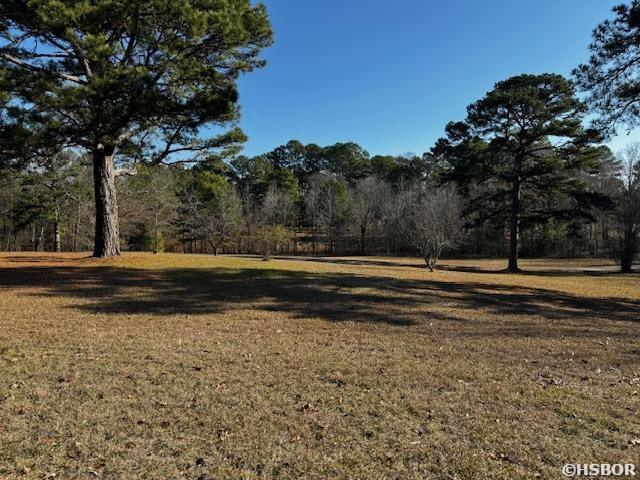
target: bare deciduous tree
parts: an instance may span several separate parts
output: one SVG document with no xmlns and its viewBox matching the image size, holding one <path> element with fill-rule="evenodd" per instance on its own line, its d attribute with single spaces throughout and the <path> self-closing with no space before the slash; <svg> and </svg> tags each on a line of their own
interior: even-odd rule
<svg viewBox="0 0 640 480">
<path fill-rule="evenodd" d="M 460 237 L 461 227 L 461 202 L 458 196 L 452 188 L 444 188 L 418 192 L 411 217 L 411 227 L 408 232 L 408 240 L 424 259 L 430 271 L 434 271 L 438 259 L 446 250 L 455 246 Z"/>
<path fill-rule="evenodd" d="M 139 244 L 134 243 L 134 247 L 148 249 L 156 253 L 164 250 L 164 240 L 175 218 L 179 203 L 177 196 L 178 190 L 176 172 L 166 166 L 152 166 L 139 163 L 135 168 L 123 169 L 118 172 L 116 176 L 120 204 L 121 232 L 133 238 L 138 237 Z"/>
<path fill-rule="evenodd" d="M 416 197 L 414 189 L 410 187 L 404 182 L 400 182 L 396 189 L 392 192 L 389 200 L 385 208 L 386 221 L 384 222 L 383 229 L 387 252 L 399 252 L 406 251 L 407 244 L 406 239 L 409 238 L 409 231 L 411 227 L 411 219 Z"/>
<path fill-rule="evenodd" d="M 390 196 L 390 188 L 385 182 L 375 177 L 367 177 L 358 181 L 354 188 L 350 191 L 352 215 L 359 232 L 360 242 L 360 254 L 365 255 L 367 236 L 372 228 L 381 224 L 383 220 L 385 208 Z"/>
<path fill-rule="evenodd" d="M 188 228 L 206 241 L 216 255 L 221 247 L 226 243 L 232 241 L 238 232 L 241 216 L 241 205 L 238 196 L 234 190 L 229 188 L 216 197 L 213 201 L 205 202 L 193 192 L 186 192 L 183 202 L 183 206 L 185 217 L 189 223 Z"/>
<path fill-rule="evenodd" d="M 314 191 L 312 195 L 314 199 L 314 210 L 313 214 L 315 218 L 314 222 L 324 235 L 327 242 L 328 250 L 331 254 L 335 252 L 337 240 L 345 225 L 349 211 L 349 202 L 347 185 L 335 175 L 327 174 L 319 174 L 312 177 L 310 190 Z"/>
<path fill-rule="evenodd" d="M 307 222 L 311 230 L 312 253 L 316 254 L 316 247 L 320 230 L 320 220 L 321 202 L 322 190 L 326 180 L 326 176 L 320 173 L 316 173 L 311 175 L 308 182 L 308 187 L 305 193 L 305 207 Z"/>
<path fill-rule="evenodd" d="M 285 226 L 291 224 L 295 216 L 295 204 L 292 196 L 288 193 L 278 188 L 275 184 L 271 184 L 264 196 L 260 212 L 262 220 L 265 224 L 272 226 L 281 225 Z"/>
</svg>

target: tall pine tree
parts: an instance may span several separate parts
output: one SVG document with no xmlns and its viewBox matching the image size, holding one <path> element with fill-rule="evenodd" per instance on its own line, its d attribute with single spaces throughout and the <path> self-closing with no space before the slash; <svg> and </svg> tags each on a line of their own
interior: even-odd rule
<svg viewBox="0 0 640 480">
<path fill-rule="evenodd" d="M 238 75 L 264 65 L 258 56 L 261 49 L 271 44 L 272 35 L 265 6 L 246 0 L 7 0 L 0 3 L 0 72 L 12 80 L 9 93 L 14 105 L 22 108 L 22 121 L 29 123 L 43 140 L 55 139 L 60 148 L 79 147 L 89 152 L 92 158 L 96 207 L 95 256 L 106 257 L 120 253 L 116 191 L 114 179 L 114 155 L 153 163 L 186 162 L 207 158 L 213 152 L 224 153 L 234 149 L 245 137 L 235 124 L 239 114 L 237 84 Z"/>
<path fill-rule="evenodd" d="M 587 191 L 583 173 L 598 168 L 600 151 L 591 145 L 598 137 L 597 132 L 583 129 L 582 124 L 585 107 L 575 96 L 573 84 L 558 74 L 538 75 L 519 75 L 500 82 L 482 99 L 469 105 L 465 122 L 451 123 L 447 126 L 447 137 L 438 141 L 432 153 L 444 158 L 450 165 L 449 177 L 460 185 L 467 198 L 467 212 L 475 217 L 478 222 L 490 219 L 507 221 L 510 233 L 508 271 L 518 271 L 518 253 L 521 228 L 553 217 L 587 215 L 595 196 Z"/>
</svg>

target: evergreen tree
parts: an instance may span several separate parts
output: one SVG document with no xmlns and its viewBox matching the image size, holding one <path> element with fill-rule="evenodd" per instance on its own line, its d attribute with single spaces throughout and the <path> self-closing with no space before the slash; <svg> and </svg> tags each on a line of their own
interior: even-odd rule
<svg viewBox="0 0 640 480">
<path fill-rule="evenodd" d="M 271 43 L 271 31 L 264 4 L 254 5 L 248 0 L 96 0 L 91 2 L 75 0 L 5 0 L 0 5 L 0 76 L 11 79 L 9 95 L 24 107 L 23 120 L 36 126 L 41 139 L 56 139 L 60 147 L 79 146 L 92 154 L 96 207 L 95 256 L 112 256 L 120 253 L 117 200 L 114 178 L 114 155 L 127 156 L 152 163 L 184 162 L 205 159 L 213 151 L 232 152 L 245 137 L 234 125 L 239 113 L 236 81 L 240 74 L 264 65 L 258 56 L 260 50 Z M 204 128 L 212 126 L 217 134 L 203 139 Z"/>
<path fill-rule="evenodd" d="M 622 4 L 614 7 L 615 17 L 611 20 L 605 20 L 594 29 L 592 42 L 589 47 L 591 54 L 589 62 L 579 66 L 574 71 L 578 86 L 589 92 L 588 103 L 600 116 L 599 121 L 600 126 L 612 133 L 620 123 L 635 126 L 640 125 L 640 72 L 637 65 L 640 60 L 640 1 L 634 0 L 628 5 Z"/>
<path fill-rule="evenodd" d="M 447 125 L 447 138 L 438 141 L 433 152 L 436 156 L 444 156 L 450 164 L 449 178 L 458 183 L 467 197 L 467 212 L 475 215 L 479 221 L 500 218 L 508 221 L 510 235 L 508 270 L 514 272 L 518 270 L 518 252 L 521 227 L 541 222 L 554 217 L 570 217 L 589 214 L 589 209 L 596 196 L 587 191 L 583 172 L 597 169 L 599 161 L 598 150 L 590 144 L 598 138 L 597 132 L 583 129 L 582 122 L 586 107 L 575 97 L 573 85 L 560 75 L 545 74 L 541 75 L 520 75 L 498 83 L 485 97 L 469 106 L 466 121 Z"/>
</svg>

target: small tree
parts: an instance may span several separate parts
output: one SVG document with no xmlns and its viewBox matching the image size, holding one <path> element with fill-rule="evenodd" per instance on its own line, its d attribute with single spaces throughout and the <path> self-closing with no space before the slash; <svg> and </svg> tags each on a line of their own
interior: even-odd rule
<svg viewBox="0 0 640 480">
<path fill-rule="evenodd" d="M 434 271 L 438 260 L 443 253 L 457 245 L 461 234 L 461 200 L 452 188 L 445 188 L 417 193 L 410 219 L 410 227 L 407 232 L 409 242 L 421 255 L 430 271 Z"/>
<path fill-rule="evenodd" d="M 255 234 L 255 244 L 259 253 L 264 261 L 268 261 L 272 255 L 277 253 L 281 246 L 290 240 L 291 236 L 291 232 L 282 225 L 267 225 L 258 228 Z"/>
<path fill-rule="evenodd" d="M 211 248 L 216 256 L 221 247 L 235 239 L 241 222 L 242 210 L 241 202 L 233 186 L 228 183 L 225 177 L 220 174 L 205 170 L 193 172 L 194 177 L 183 193 L 180 209 L 180 225 L 183 233 L 202 238 Z"/>
<path fill-rule="evenodd" d="M 163 251 L 165 235 L 175 218 L 178 202 L 179 179 L 176 170 L 162 165 L 155 165 L 137 164 L 132 175 L 123 176 L 122 181 L 118 183 L 120 192 L 124 193 L 124 213 L 130 221 L 142 227 L 144 232 L 143 247 L 156 253 Z"/>
</svg>

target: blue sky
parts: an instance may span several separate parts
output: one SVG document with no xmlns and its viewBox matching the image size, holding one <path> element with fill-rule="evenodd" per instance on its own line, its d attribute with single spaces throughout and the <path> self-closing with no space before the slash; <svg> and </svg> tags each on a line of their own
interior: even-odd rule
<svg viewBox="0 0 640 480">
<path fill-rule="evenodd" d="M 442 0 L 265 0 L 275 34 L 275 44 L 262 55 L 269 62 L 265 68 L 246 75 L 239 81 L 242 112 L 241 125 L 249 137 L 244 152 L 250 155 L 263 153 L 291 139 L 326 145 L 341 141 L 356 141 L 373 154 L 422 153 L 431 147 L 448 121 L 464 119 L 466 105 L 485 95 L 496 82 L 516 74 L 553 72 L 568 75 L 577 64 L 587 60 L 591 31 L 602 20 L 611 16 L 611 8 L 621 0 L 481 0 L 450 1 Z M 640 136 L 635 132 L 614 139 L 610 145 L 616 150 Z"/>
</svg>

